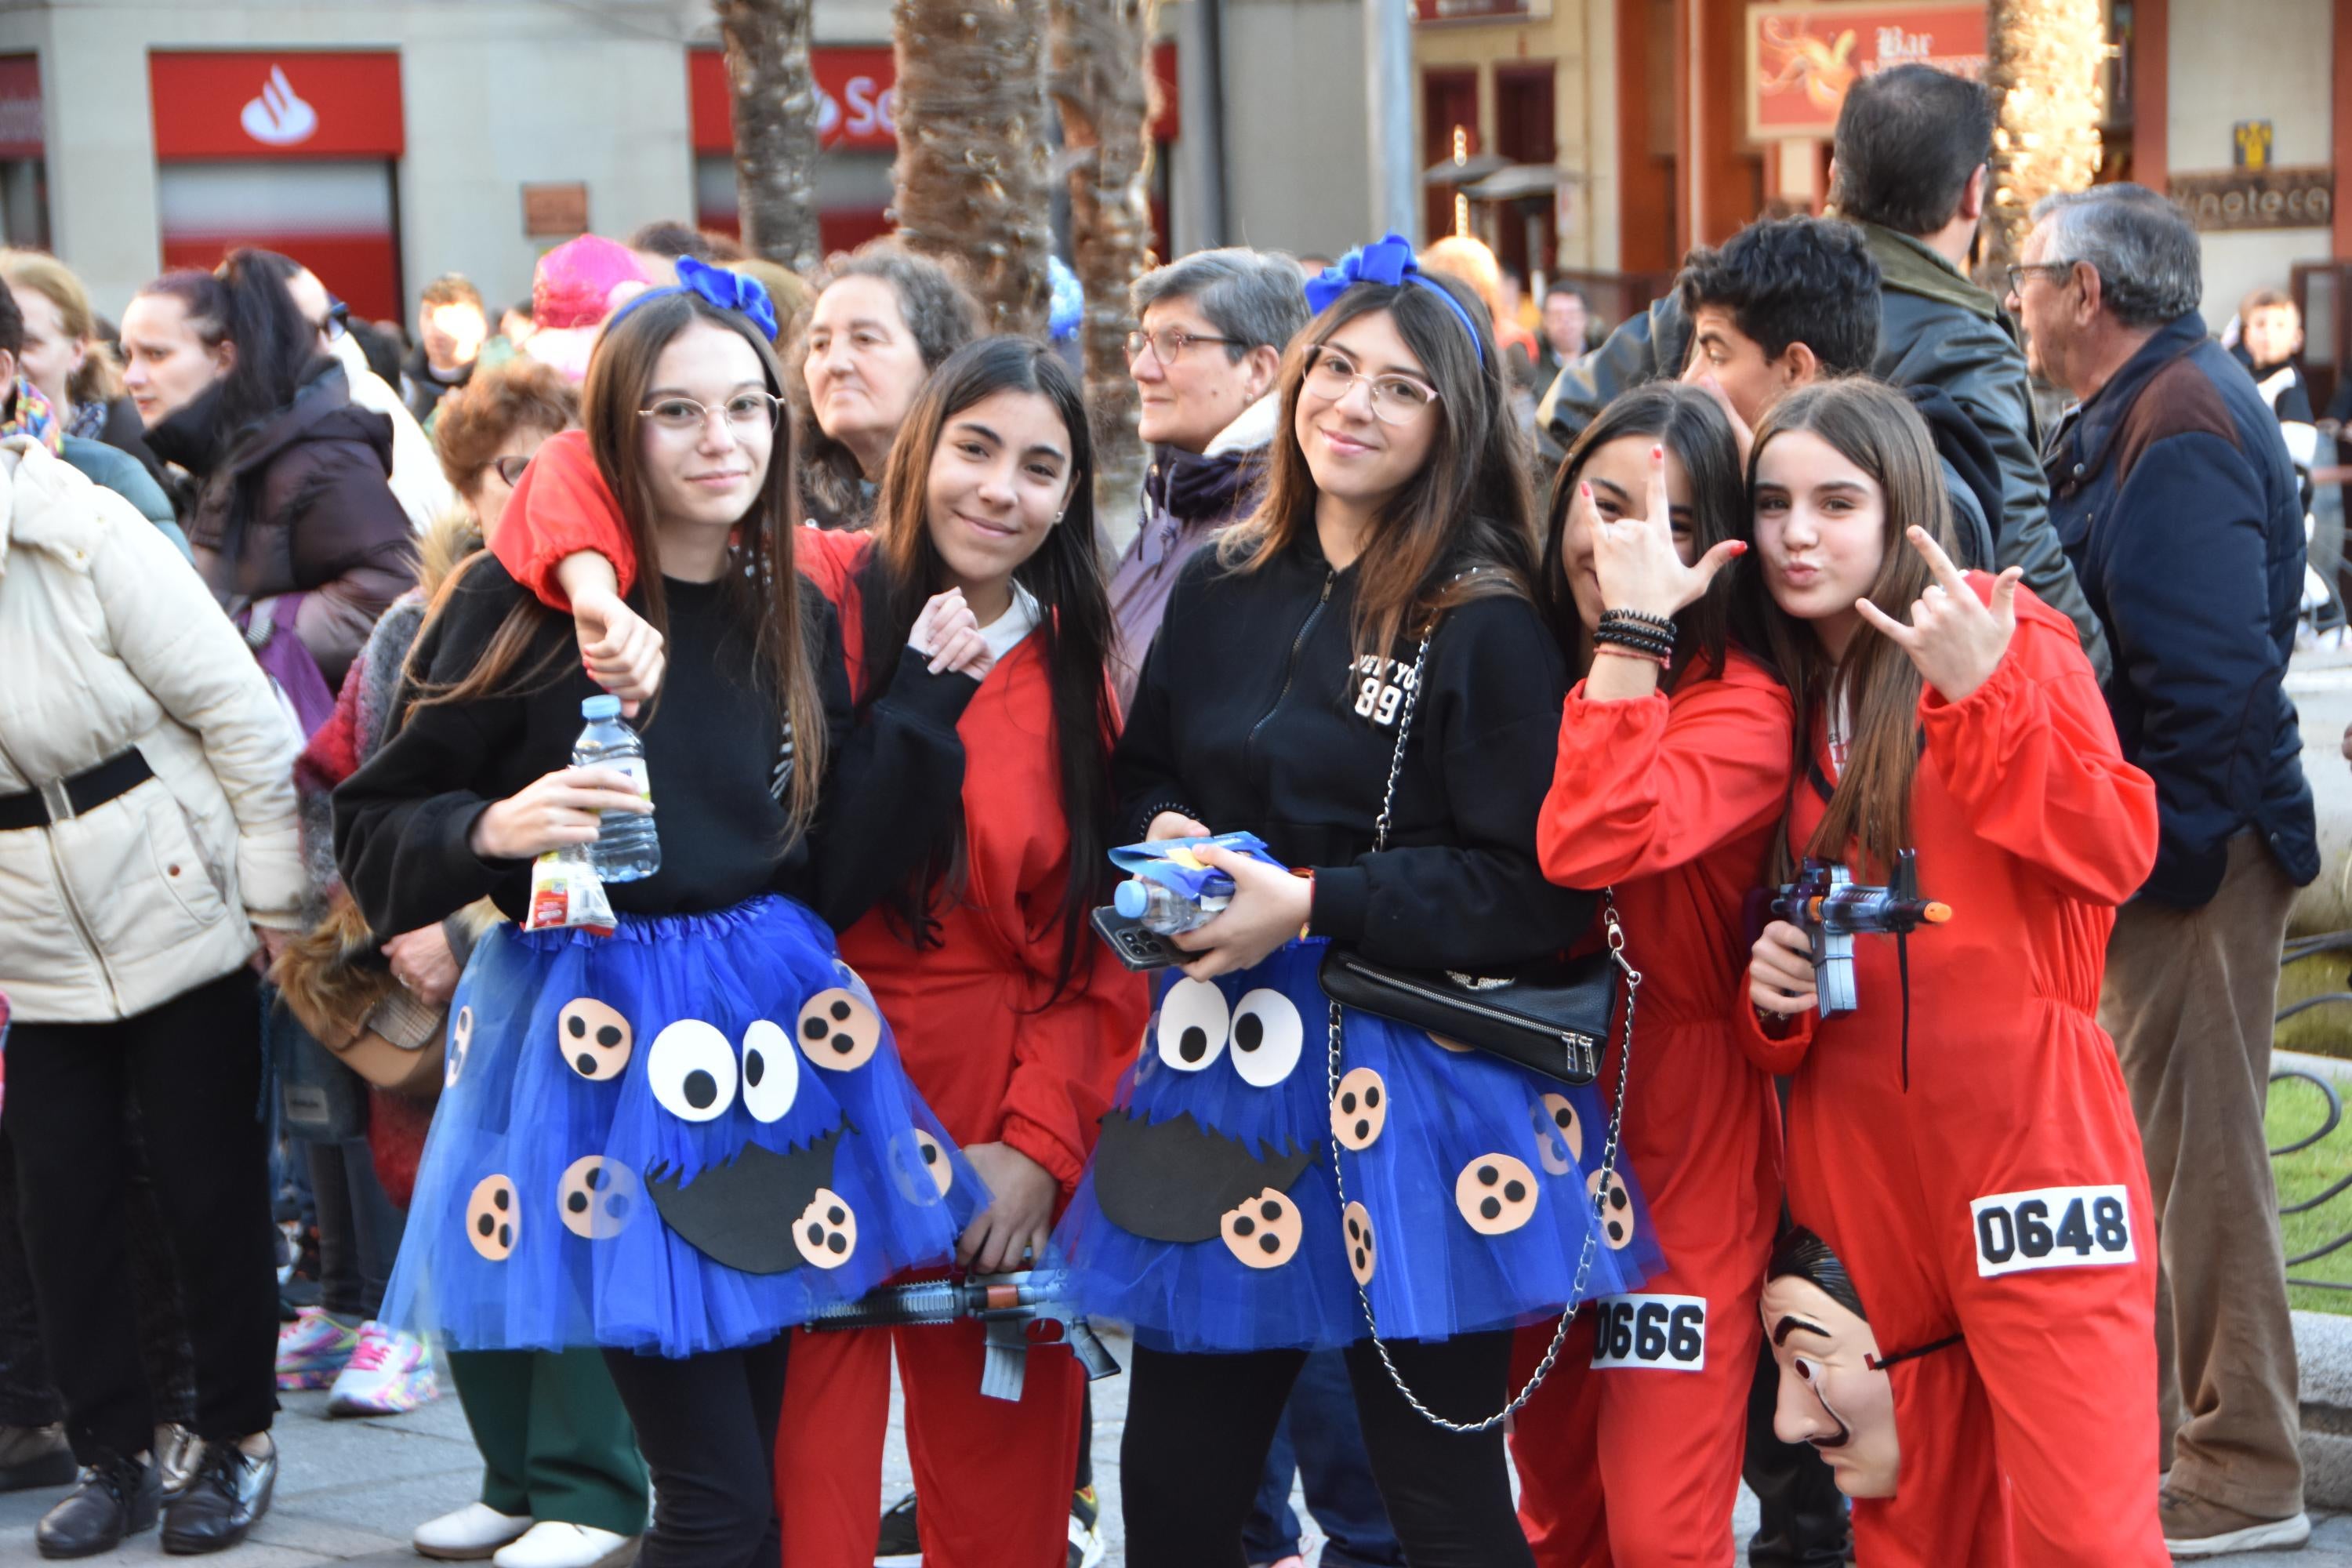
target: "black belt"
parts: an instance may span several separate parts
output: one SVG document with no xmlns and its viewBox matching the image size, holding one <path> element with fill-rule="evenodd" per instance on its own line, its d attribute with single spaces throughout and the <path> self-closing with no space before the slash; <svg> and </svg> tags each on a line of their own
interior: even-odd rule
<svg viewBox="0 0 2352 1568">
<path fill-rule="evenodd" d="M 47 826 L 58 820 L 81 816 L 123 795 L 155 776 L 142 753 L 135 747 L 104 763 L 44 788 L 0 796 L 0 833 Z"/>
</svg>

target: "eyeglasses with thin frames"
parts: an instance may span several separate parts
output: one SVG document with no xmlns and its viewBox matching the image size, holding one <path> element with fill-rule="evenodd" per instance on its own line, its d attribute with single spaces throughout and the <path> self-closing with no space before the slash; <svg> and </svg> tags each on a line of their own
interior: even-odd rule
<svg viewBox="0 0 2352 1568">
<path fill-rule="evenodd" d="M 1304 379 L 1304 389 L 1324 402 L 1337 404 L 1358 384 L 1366 384 L 1371 415 L 1381 423 L 1391 426 L 1407 426 L 1440 401 L 1439 390 L 1417 377 L 1396 373 L 1380 374 L 1360 372 L 1347 355 L 1325 344 L 1310 350 Z"/>
<path fill-rule="evenodd" d="M 1193 345 L 1205 343 L 1244 347 L 1242 341 L 1229 337 L 1193 333 L 1179 328 L 1164 328 L 1153 332 L 1134 331 L 1128 333 L 1125 342 L 1129 362 L 1139 359 L 1148 346 L 1163 366 L 1173 364 Z"/>
<path fill-rule="evenodd" d="M 652 421 L 656 427 L 670 435 L 698 435 L 706 429 L 714 412 L 723 416 L 731 432 L 739 436 L 759 428 L 774 429 L 780 421 L 782 400 L 767 392 L 738 393 L 716 409 L 689 397 L 665 397 L 638 411 L 639 416 Z"/>
<path fill-rule="evenodd" d="M 2038 275 L 2050 278 L 2053 280 L 2071 275 L 2074 263 L 2068 261 L 2011 265 L 2004 269 L 2009 293 L 2021 296 L 2025 278 Z"/>
<path fill-rule="evenodd" d="M 509 487 L 518 484 L 531 459 L 528 455 L 503 455 L 494 458 L 490 466 Z"/>
</svg>

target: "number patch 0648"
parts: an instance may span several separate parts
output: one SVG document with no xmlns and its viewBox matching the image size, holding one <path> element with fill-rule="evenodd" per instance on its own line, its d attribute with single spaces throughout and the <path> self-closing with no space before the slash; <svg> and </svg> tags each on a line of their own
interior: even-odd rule
<svg viewBox="0 0 2352 1568">
<path fill-rule="evenodd" d="M 1594 1303 L 1598 1310 L 1593 1368 L 1638 1368 L 1694 1373 L 1704 1370 L 1706 1355 L 1706 1300 L 1696 1296 L 1630 1294 L 1601 1299 Z"/>
<path fill-rule="evenodd" d="M 1970 1206 L 1979 1275 L 1987 1278 L 2030 1270 L 2123 1264 L 2137 1258 L 2125 1186 L 2056 1187 L 1992 1195 L 1975 1200 Z"/>
</svg>

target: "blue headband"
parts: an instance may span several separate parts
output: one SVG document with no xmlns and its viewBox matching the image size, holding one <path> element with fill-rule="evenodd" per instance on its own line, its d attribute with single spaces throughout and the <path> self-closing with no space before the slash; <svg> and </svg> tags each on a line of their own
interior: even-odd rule
<svg viewBox="0 0 2352 1568">
<path fill-rule="evenodd" d="M 746 316 L 772 342 L 778 332 L 778 322 L 768 290 L 756 278 L 708 265 L 690 256 L 679 258 L 676 265 L 678 283 L 645 290 L 620 306 L 604 323 L 608 329 L 646 301 L 666 296 L 691 293 L 719 308 Z"/>
<path fill-rule="evenodd" d="M 1408 282 L 1421 285 L 1443 302 L 1468 333 L 1482 367 L 1484 363 L 1484 343 L 1469 312 L 1451 292 L 1423 272 L 1409 242 L 1392 231 L 1381 241 L 1350 250 L 1337 265 L 1305 283 L 1305 296 L 1311 313 L 1318 314 L 1349 289 L 1365 282 L 1401 288 Z"/>
</svg>

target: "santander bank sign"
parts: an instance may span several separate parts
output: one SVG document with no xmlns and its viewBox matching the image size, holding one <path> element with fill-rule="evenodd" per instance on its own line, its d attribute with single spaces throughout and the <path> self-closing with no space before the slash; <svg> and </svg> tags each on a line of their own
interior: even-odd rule
<svg viewBox="0 0 2352 1568">
<path fill-rule="evenodd" d="M 404 141 L 400 56 L 395 52 L 286 49 L 153 51 L 147 57 L 158 158 L 210 160 L 398 158 Z"/>
<path fill-rule="evenodd" d="M 319 118 L 315 108 L 298 95 L 282 66 L 273 63 L 260 93 L 245 103 L 238 118 L 244 130 L 257 142 L 271 147 L 292 147 L 310 139 L 319 128 Z"/>
</svg>

